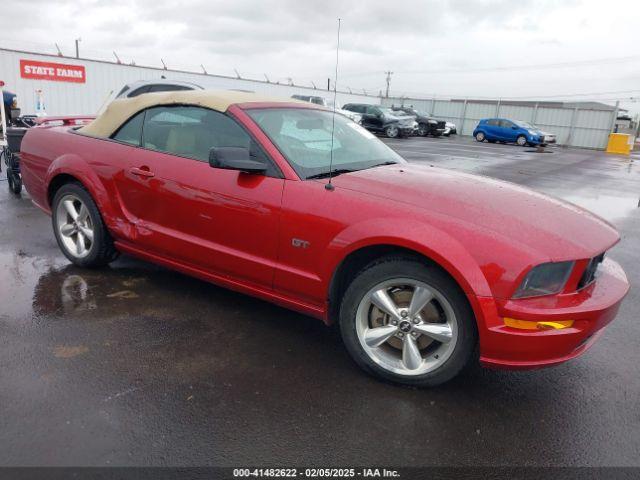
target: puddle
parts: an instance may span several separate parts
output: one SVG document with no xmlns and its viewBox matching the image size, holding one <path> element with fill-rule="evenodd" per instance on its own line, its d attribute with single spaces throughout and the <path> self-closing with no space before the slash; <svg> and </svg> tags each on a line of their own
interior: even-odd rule
<svg viewBox="0 0 640 480">
<path fill-rule="evenodd" d="M 637 196 L 618 196 L 606 194 L 580 195 L 575 194 L 571 195 L 563 195 L 559 197 L 564 200 L 568 201 L 586 209 L 605 219 L 610 221 L 626 217 L 639 208 L 640 208 L 640 198 Z"/>
</svg>

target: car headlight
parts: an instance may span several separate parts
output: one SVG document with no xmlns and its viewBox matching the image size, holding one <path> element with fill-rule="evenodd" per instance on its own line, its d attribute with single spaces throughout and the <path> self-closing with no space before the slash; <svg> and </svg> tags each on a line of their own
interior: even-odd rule
<svg viewBox="0 0 640 480">
<path fill-rule="evenodd" d="M 530 270 L 513 296 L 513 298 L 523 298 L 555 294 L 562 291 L 573 269 L 574 265 L 574 261 L 565 261 L 563 262 L 553 262 L 541 264 L 535 267 Z"/>
<path fill-rule="evenodd" d="M 433 120 L 428 120 L 428 123 L 434 125 L 438 124 L 437 123 L 437 121 Z"/>
<path fill-rule="evenodd" d="M 12 103 L 11 106 L 12 108 L 17 109 L 18 107 L 17 97 L 13 97 Z"/>
</svg>

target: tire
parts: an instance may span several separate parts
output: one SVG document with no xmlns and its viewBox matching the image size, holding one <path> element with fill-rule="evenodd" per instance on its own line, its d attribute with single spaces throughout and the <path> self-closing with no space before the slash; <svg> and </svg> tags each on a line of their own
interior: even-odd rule
<svg viewBox="0 0 640 480">
<path fill-rule="evenodd" d="M 397 138 L 399 135 L 399 130 L 397 126 L 393 125 L 390 125 L 385 128 L 385 135 L 389 138 Z"/>
<path fill-rule="evenodd" d="M 12 172 L 8 172 L 7 178 L 10 190 L 15 195 L 20 195 L 22 190 L 22 180 L 20 175 Z"/>
<path fill-rule="evenodd" d="M 417 134 L 417 135 L 422 137 L 426 137 L 428 133 L 428 125 L 424 123 L 419 123 Z"/>
<path fill-rule="evenodd" d="M 483 142 L 486 138 L 484 132 L 479 131 L 481 132 L 477 132 L 475 136 L 476 141 L 481 142 Z"/>
<path fill-rule="evenodd" d="M 367 372 L 381 379 L 400 384 L 423 387 L 431 387 L 444 383 L 456 376 L 474 358 L 477 342 L 477 328 L 472 310 L 462 290 L 445 272 L 438 268 L 412 258 L 391 256 L 372 262 L 357 275 L 345 292 L 340 307 L 340 331 L 346 348 L 356 363 Z M 417 319 L 408 308 L 413 294 L 420 291 L 434 295 L 419 311 Z M 396 312 L 394 318 L 379 307 L 379 292 L 385 292 Z M 383 338 L 374 332 L 379 329 L 386 339 L 378 345 L 369 345 L 372 340 L 376 342 Z M 432 333 L 426 334 L 417 330 L 427 328 Z M 371 326 L 372 318 L 377 322 L 375 327 Z M 445 340 L 436 340 L 432 335 Z M 405 302 L 403 307 L 400 300 Z"/>
<path fill-rule="evenodd" d="M 55 236 L 62 253 L 74 264 L 81 267 L 90 268 L 100 267 L 108 264 L 117 258 L 118 253 L 114 246 L 113 241 L 106 227 L 96 204 L 89 193 L 81 184 L 74 182 L 63 185 L 55 194 L 52 204 L 52 224 Z M 74 217 L 69 213 L 70 209 L 75 213 Z M 65 202 L 71 202 L 70 208 Z"/>
<path fill-rule="evenodd" d="M 516 139 L 516 144 L 519 146 L 523 147 L 527 146 L 527 140 L 525 136 L 523 135 L 519 135 Z"/>
</svg>

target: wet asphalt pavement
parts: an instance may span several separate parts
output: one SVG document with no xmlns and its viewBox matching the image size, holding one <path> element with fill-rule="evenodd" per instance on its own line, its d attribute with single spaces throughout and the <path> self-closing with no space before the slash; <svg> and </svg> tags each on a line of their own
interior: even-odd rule
<svg viewBox="0 0 640 480">
<path fill-rule="evenodd" d="M 26 193 L 20 199 L 10 195 L 5 182 L 0 182 L 0 465 L 213 465 L 220 466 L 275 465 L 368 466 L 481 465 L 594 465 L 601 466 L 640 465 L 640 299 L 636 285 L 640 285 L 640 158 L 611 156 L 596 151 L 555 149 L 551 154 L 533 153 L 517 146 L 477 144 L 463 137 L 444 139 L 413 139 L 388 141 L 404 158 L 513 181 L 585 206 L 614 223 L 621 231 L 623 241 L 608 254 L 623 265 L 633 286 L 617 318 L 591 350 L 578 359 L 551 369 L 526 372 L 501 372 L 476 368 L 438 389 L 418 390 L 384 384 L 362 373 L 349 358 L 336 331 L 311 318 L 130 258 L 121 258 L 106 270 L 84 270 L 71 266 L 57 249 L 48 217 L 32 206 Z"/>
</svg>

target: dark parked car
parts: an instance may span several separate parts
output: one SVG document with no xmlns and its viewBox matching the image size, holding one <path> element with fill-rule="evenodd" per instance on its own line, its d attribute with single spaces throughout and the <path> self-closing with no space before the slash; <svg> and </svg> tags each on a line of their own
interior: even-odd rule
<svg viewBox="0 0 640 480">
<path fill-rule="evenodd" d="M 443 120 L 439 120 L 432 117 L 429 113 L 416 110 L 412 107 L 398 106 L 393 106 L 392 109 L 396 111 L 400 111 L 412 116 L 416 119 L 418 126 L 417 134 L 420 136 L 424 136 L 431 135 L 435 137 L 438 137 L 444 134 L 446 129 L 446 122 Z"/>
<path fill-rule="evenodd" d="M 343 106 L 343 109 L 362 114 L 362 126 L 373 132 L 380 133 L 384 133 L 388 138 L 405 137 L 413 134 L 415 126 L 415 119 L 411 116 L 400 116 L 396 114 L 389 108 L 374 105 L 350 103 Z"/>
</svg>

